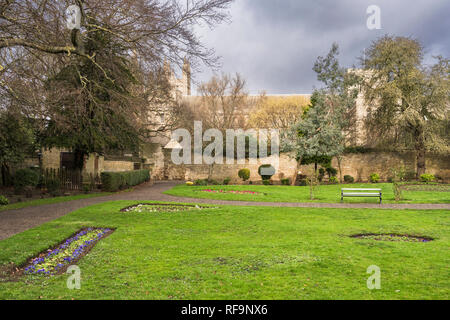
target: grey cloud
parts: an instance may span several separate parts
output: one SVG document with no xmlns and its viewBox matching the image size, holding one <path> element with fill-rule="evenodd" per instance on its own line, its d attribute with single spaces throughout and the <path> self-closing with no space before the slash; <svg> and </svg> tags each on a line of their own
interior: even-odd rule
<svg viewBox="0 0 450 320">
<path fill-rule="evenodd" d="M 239 72 L 246 78 L 250 92 L 255 94 L 263 90 L 269 93 L 309 93 L 317 83 L 312 67 L 317 56 L 326 54 L 334 41 L 340 45 L 340 61 L 345 66 L 357 65 L 357 57 L 361 56 L 363 51 L 372 41 L 385 34 L 390 34 L 418 38 L 425 47 L 427 54 L 426 61 L 430 61 L 430 55 L 442 54 L 447 57 L 450 50 L 450 19 L 446 18 L 450 10 L 450 0 L 418 0 L 414 1 L 400 0 L 338 0 L 299 1 L 293 0 L 238 0 L 232 5 L 231 12 L 232 23 L 217 26 L 214 30 L 204 29 L 199 30 L 206 45 L 215 49 L 222 58 L 222 71 L 226 73 Z M 367 15 L 365 10 L 371 4 L 378 5 L 381 9 L 382 30 L 368 30 L 366 26 Z M 207 81 L 212 74 L 211 70 L 205 69 L 196 75 L 197 82 Z"/>
</svg>

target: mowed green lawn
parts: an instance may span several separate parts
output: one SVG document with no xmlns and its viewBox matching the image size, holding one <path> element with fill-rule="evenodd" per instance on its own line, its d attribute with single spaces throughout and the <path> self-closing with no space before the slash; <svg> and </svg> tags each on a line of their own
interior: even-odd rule
<svg viewBox="0 0 450 320">
<path fill-rule="evenodd" d="M 341 188 L 381 188 L 382 190 L 384 203 L 450 203 L 450 185 L 429 185 L 419 186 L 414 189 L 426 189 L 424 190 L 407 190 L 403 191 L 403 197 L 402 201 L 395 202 L 392 184 L 388 183 L 380 183 L 378 184 L 355 184 L 333 185 L 322 185 L 317 188 L 315 192 L 315 200 L 310 200 L 310 190 L 308 186 L 274 186 L 252 185 L 224 186 L 193 186 L 179 185 L 165 192 L 165 194 L 183 197 L 225 200 L 251 201 L 272 202 L 320 202 L 333 203 L 340 202 L 340 198 Z M 379 198 L 344 198 L 344 203 L 379 203 Z M 243 191 L 254 191 L 260 194 L 251 194 L 217 193 L 202 191 L 204 190 Z"/>
<path fill-rule="evenodd" d="M 76 195 L 55 197 L 42 199 L 38 199 L 29 201 L 19 202 L 11 204 L 0 206 L 0 212 L 8 210 L 19 209 L 31 206 L 36 206 L 48 204 L 58 203 L 76 200 L 92 198 L 106 196 L 113 194 L 113 193 L 104 192 L 100 193 L 82 194 Z"/>
<path fill-rule="evenodd" d="M 167 213 L 120 213 L 121 208 L 137 203 L 130 201 L 118 201 L 87 207 L 53 221 L 0 242 L 0 265 L 12 262 L 19 265 L 37 253 L 61 241 L 83 227 L 105 227 L 118 228 L 113 234 L 98 243 L 91 252 L 78 263 L 82 274 L 81 290 L 69 290 L 66 286 L 68 275 L 44 276 L 25 276 L 14 282 L 0 282 L 0 299 L 313 299 L 448 299 L 450 295 L 450 254 L 450 225 L 449 212 L 444 210 L 320 209 L 300 208 L 240 207 L 226 206 L 212 209 Z M 348 236 L 362 232 L 385 233 L 401 233 L 435 237 L 433 242 L 397 242 L 356 239 Z M 381 267 L 381 290 L 367 289 L 367 268 L 372 265 Z"/>
</svg>

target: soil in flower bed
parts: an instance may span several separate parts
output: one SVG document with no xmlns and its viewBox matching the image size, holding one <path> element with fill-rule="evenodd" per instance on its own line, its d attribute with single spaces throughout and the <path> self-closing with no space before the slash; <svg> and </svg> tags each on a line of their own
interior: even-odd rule
<svg viewBox="0 0 450 320">
<path fill-rule="evenodd" d="M 245 194 L 256 195 L 260 195 L 261 193 L 253 191 L 245 191 L 225 190 L 220 190 L 204 189 L 206 190 L 201 190 L 201 192 L 215 193 L 232 194 Z"/>
<path fill-rule="evenodd" d="M 127 207 L 121 210 L 121 212 L 147 213 L 150 212 L 176 212 L 192 210 L 213 209 L 212 207 L 205 207 L 197 205 L 189 205 L 167 204 L 148 204 L 142 203 L 144 204 L 140 204 Z"/>
<path fill-rule="evenodd" d="M 70 265 L 74 265 L 92 249 L 97 242 L 111 234 L 116 230 L 109 228 L 86 228 L 80 230 L 57 245 L 40 253 L 36 256 L 30 259 L 22 267 L 17 267 L 13 265 L 5 266 L 1 271 L 0 277 L 8 280 L 12 280 L 20 276 L 33 274 L 46 275 L 54 275 L 64 273 Z"/>
<path fill-rule="evenodd" d="M 433 238 L 429 237 L 421 236 L 417 236 L 401 234 L 356 234 L 358 235 L 353 235 L 350 237 L 355 238 L 372 240 L 381 241 L 390 241 L 411 242 L 429 242 L 434 240 Z"/>
</svg>

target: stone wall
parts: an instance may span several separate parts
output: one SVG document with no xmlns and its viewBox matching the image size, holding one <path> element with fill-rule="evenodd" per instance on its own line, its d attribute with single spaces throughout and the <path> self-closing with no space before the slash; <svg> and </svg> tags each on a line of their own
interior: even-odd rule
<svg viewBox="0 0 450 320">
<path fill-rule="evenodd" d="M 47 149 L 42 151 L 42 164 L 43 168 L 54 169 L 59 169 L 61 165 L 61 152 L 64 152 L 65 150 L 57 148 L 53 148 L 51 149 Z"/>
<path fill-rule="evenodd" d="M 348 154 L 343 157 L 342 162 L 342 175 L 350 175 L 354 177 L 356 181 L 367 181 L 371 173 L 378 173 L 382 180 L 386 181 L 391 175 L 390 169 L 402 166 L 408 171 L 416 172 L 416 161 L 414 153 L 411 152 L 405 153 L 370 152 L 372 153 L 356 154 Z M 450 155 L 442 156 L 428 154 L 426 160 L 426 172 L 431 174 L 438 175 L 446 181 L 450 181 Z M 333 159 L 332 166 L 338 169 L 338 163 L 336 159 Z"/>
<path fill-rule="evenodd" d="M 134 162 L 132 161 L 105 160 L 103 156 L 94 153 L 89 155 L 86 159 L 84 168 L 83 173 L 88 174 L 98 174 L 104 171 L 130 171 L 134 170 Z M 59 169 L 61 166 L 61 152 L 66 152 L 69 150 L 54 148 L 47 150 L 42 151 L 42 164 L 43 168 L 54 169 Z M 97 169 L 95 163 L 97 157 Z"/>
<path fill-rule="evenodd" d="M 373 153 L 355 154 L 348 154 L 343 156 L 342 163 L 342 175 L 350 175 L 354 177 L 356 181 L 367 182 L 371 173 L 378 173 L 383 181 L 386 181 L 391 175 L 390 169 L 404 165 L 407 171 L 415 172 L 415 157 L 414 153 L 400 153 L 374 152 Z M 158 174 L 155 178 L 158 180 L 178 180 L 191 181 L 208 178 L 210 166 L 206 165 L 175 165 L 170 162 L 170 153 L 165 153 L 164 167 L 158 167 Z M 272 159 L 271 158 L 261 159 L 258 164 L 239 164 L 230 165 L 224 164 L 214 164 L 212 178 L 220 182 L 226 178 L 232 178 L 231 183 L 242 183 L 241 179 L 237 175 L 239 170 L 245 168 L 250 169 L 251 176 L 250 180 L 255 182 L 262 180 L 258 173 L 258 169 L 261 164 L 272 163 Z M 450 156 L 445 156 L 427 155 L 427 173 L 437 175 L 441 177 L 446 181 L 450 181 Z M 280 158 L 279 172 L 271 179 L 275 181 L 279 181 L 284 178 L 290 178 L 294 175 L 296 168 L 296 161 L 283 154 Z M 308 170 L 308 166 L 302 166 L 299 171 L 300 174 L 305 174 Z M 333 159 L 332 166 L 338 168 L 337 160 Z"/>
<path fill-rule="evenodd" d="M 258 174 L 258 169 L 261 164 L 274 164 L 274 158 L 268 157 L 263 159 L 259 159 L 257 164 L 250 163 L 247 159 L 245 164 L 214 164 L 212 174 L 213 179 L 221 182 L 226 178 L 230 178 L 232 183 L 239 183 L 243 181 L 238 176 L 238 172 L 240 169 L 247 168 L 250 170 L 250 181 L 259 181 L 262 179 Z M 210 166 L 205 164 L 199 165 L 176 165 L 166 162 L 166 165 L 163 176 L 169 180 L 177 180 L 194 181 L 198 179 L 204 179 L 208 178 Z M 281 155 L 279 163 L 279 169 L 276 175 L 272 177 L 272 180 L 279 181 L 284 178 L 290 178 L 294 175 L 296 168 L 296 162 L 284 155 Z"/>
<path fill-rule="evenodd" d="M 134 169 L 134 163 L 129 161 L 117 161 L 105 160 L 103 166 L 104 167 L 100 169 L 100 172 L 106 171 L 109 172 L 114 172 L 133 171 Z"/>
<path fill-rule="evenodd" d="M 372 152 L 357 154 L 345 154 L 342 160 L 342 175 L 352 175 L 356 181 L 367 181 L 371 173 L 378 173 L 385 182 L 391 175 L 390 169 L 403 165 L 407 171 L 415 171 L 416 161 L 414 153 Z M 207 178 L 210 166 L 206 165 L 173 165 L 170 158 L 170 151 L 162 149 L 161 145 L 157 144 L 147 145 L 144 154 L 146 161 L 143 168 L 149 168 L 152 172 L 152 180 L 194 180 Z M 213 166 L 213 179 L 220 181 L 226 178 L 231 178 L 233 183 L 240 183 L 241 181 L 237 174 L 240 169 L 249 168 L 251 173 L 250 181 L 261 181 L 257 168 L 262 164 L 272 163 L 273 159 L 269 158 L 260 159 L 258 164 L 239 164 L 229 165 L 225 164 Z M 92 154 L 86 159 L 85 173 L 100 173 L 104 171 L 129 171 L 134 170 L 134 161 L 121 161 L 105 160 L 103 156 L 98 156 L 98 171 L 95 170 L 95 162 L 96 154 Z M 440 156 L 428 154 L 426 163 L 427 173 L 438 175 L 448 182 L 450 181 L 450 155 Z M 279 172 L 273 178 L 274 182 L 285 178 L 290 178 L 294 175 L 296 168 L 296 161 L 282 154 L 280 158 Z M 66 150 L 53 148 L 42 152 L 42 164 L 44 168 L 60 168 L 60 153 Z M 307 173 L 307 168 L 303 165 L 300 169 L 300 173 Z M 332 166 L 338 168 L 337 160 L 333 159 Z M 32 165 L 31 159 L 27 166 Z"/>
</svg>

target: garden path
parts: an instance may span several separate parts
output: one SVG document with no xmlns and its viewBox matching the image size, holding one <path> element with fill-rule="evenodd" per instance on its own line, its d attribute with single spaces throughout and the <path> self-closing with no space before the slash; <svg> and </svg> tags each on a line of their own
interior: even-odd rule
<svg viewBox="0 0 450 320">
<path fill-rule="evenodd" d="M 303 208 L 331 208 L 390 209 L 445 209 L 450 210 L 450 204 L 391 204 L 357 203 L 291 203 L 269 202 L 227 201 L 222 200 L 200 199 L 170 196 L 162 193 L 183 182 L 175 181 L 170 182 L 158 182 L 152 185 L 146 184 L 136 187 L 131 191 L 121 192 L 106 196 L 85 199 L 81 199 L 58 203 L 27 207 L 19 209 L 9 210 L 0 212 L 0 240 L 8 238 L 18 233 L 22 232 L 58 218 L 78 209 L 95 204 L 111 201 L 122 200 L 155 201 L 210 204 L 223 205 L 246 206 L 296 207 Z"/>
</svg>

